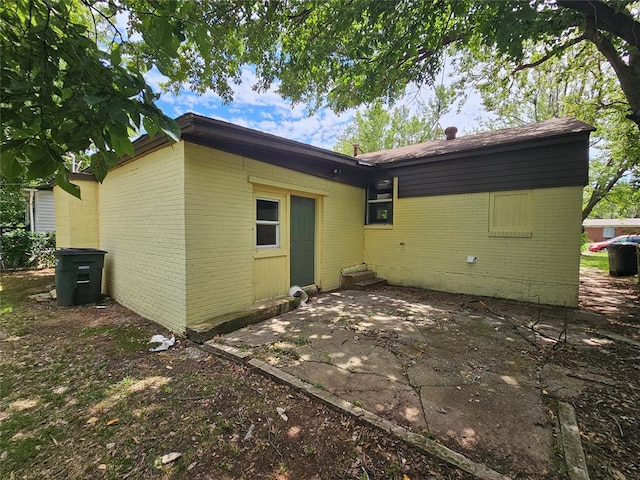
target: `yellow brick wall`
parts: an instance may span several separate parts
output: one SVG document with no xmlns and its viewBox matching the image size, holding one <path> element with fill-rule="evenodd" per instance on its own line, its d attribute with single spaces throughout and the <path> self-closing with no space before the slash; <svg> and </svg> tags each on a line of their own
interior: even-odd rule
<svg viewBox="0 0 640 480">
<path fill-rule="evenodd" d="M 288 237 L 288 203 L 291 194 L 316 198 L 316 281 L 324 290 L 338 288 L 340 269 L 345 266 L 361 263 L 363 258 L 364 190 L 275 166 L 247 158 L 192 144 L 185 144 L 186 170 L 187 313 L 188 323 L 194 323 L 247 306 L 264 297 L 286 294 L 289 286 Z M 269 196 L 269 192 L 283 199 L 281 214 L 281 248 L 270 251 L 254 249 L 254 199 L 256 195 Z"/>
<path fill-rule="evenodd" d="M 363 260 L 364 240 L 365 190 L 332 183 L 334 193 L 325 199 L 323 206 L 323 220 L 320 251 L 322 260 L 320 284 L 324 291 L 340 287 L 340 270 L 345 267 L 361 264 Z"/>
<path fill-rule="evenodd" d="M 187 306 L 188 323 L 197 322 L 250 305 L 253 301 L 252 286 L 251 241 L 252 192 L 241 162 L 226 161 L 227 154 L 216 150 L 185 144 L 186 182 L 185 198 L 186 214 Z"/>
<path fill-rule="evenodd" d="M 581 187 L 530 190 L 531 235 L 504 237 L 489 231 L 491 194 L 487 193 L 394 199 L 394 226 L 363 226 L 365 200 L 364 190 L 213 149 L 181 142 L 111 170 L 102 185 L 79 180 L 84 200 L 80 201 L 55 188 L 57 243 L 59 247 L 98 247 L 106 250 L 104 280 L 106 291 L 120 303 L 176 331 L 183 331 L 187 325 L 248 306 L 256 300 L 285 293 L 289 286 L 288 223 L 290 195 L 316 198 L 316 283 L 324 290 L 338 288 L 341 268 L 365 262 L 390 283 L 568 306 L 576 306 L 579 259 Z M 254 200 L 257 195 L 281 199 L 281 249 L 255 250 Z M 465 262 L 468 254 L 477 257 L 475 265 Z"/>
<path fill-rule="evenodd" d="M 99 213 L 98 209 L 99 185 L 96 181 L 80 180 L 73 179 L 73 183 L 79 186 L 81 190 L 81 200 L 62 190 L 58 185 L 54 187 L 55 222 L 56 228 L 56 247 L 61 248 L 96 248 L 100 247 L 99 232 Z"/>
<path fill-rule="evenodd" d="M 365 226 L 365 262 L 382 277 L 397 285 L 414 286 L 438 290 L 501 297 L 533 302 L 571 306 L 577 306 L 582 190 L 579 186 L 531 190 L 531 237 L 505 237 L 489 235 L 489 213 L 491 193 L 486 193 L 395 199 L 393 228 Z M 476 264 L 469 264 L 465 261 L 469 255 L 477 257 Z"/>
<path fill-rule="evenodd" d="M 105 257 L 104 281 L 108 293 L 121 304 L 175 331 L 184 331 L 186 323 L 186 290 L 184 164 L 183 160 L 184 144 L 180 142 L 157 151 L 114 169 L 109 172 L 100 188 L 100 229 L 101 247 L 108 252 Z"/>
</svg>

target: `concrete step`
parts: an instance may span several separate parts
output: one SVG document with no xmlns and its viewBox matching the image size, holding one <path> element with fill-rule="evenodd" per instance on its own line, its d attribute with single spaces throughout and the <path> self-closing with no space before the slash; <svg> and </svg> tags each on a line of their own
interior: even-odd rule
<svg viewBox="0 0 640 480">
<path fill-rule="evenodd" d="M 257 303 L 246 309 L 241 311 L 229 313 L 215 317 L 200 323 L 187 326 L 186 330 L 187 338 L 197 343 L 203 343 L 211 339 L 216 335 L 229 333 L 242 328 L 246 326 L 260 322 L 295 309 L 300 303 L 300 299 L 292 297 L 279 297 L 279 298 Z"/>
<path fill-rule="evenodd" d="M 378 278 L 375 272 L 369 270 L 360 271 L 349 273 L 343 273 L 341 279 L 341 286 L 345 289 L 369 289 L 384 285 L 386 284 L 386 280 Z"/>
<path fill-rule="evenodd" d="M 383 279 L 375 277 L 375 278 L 366 279 L 366 280 L 354 283 L 354 289 L 371 289 L 382 286 L 387 285 L 387 280 Z"/>
<path fill-rule="evenodd" d="M 341 284 L 342 288 L 349 289 L 354 287 L 356 283 L 363 282 L 376 278 L 375 271 L 367 270 L 348 273 L 342 273 Z"/>
</svg>

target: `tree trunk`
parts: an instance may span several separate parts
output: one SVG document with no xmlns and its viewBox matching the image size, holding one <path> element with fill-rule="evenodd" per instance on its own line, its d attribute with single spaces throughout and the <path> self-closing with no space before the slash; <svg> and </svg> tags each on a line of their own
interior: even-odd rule
<svg viewBox="0 0 640 480">
<path fill-rule="evenodd" d="M 596 185 L 589 200 L 582 211 L 582 220 L 584 221 L 590 214 L 595 207 L 610 191 L 627 171 L 626 167 L 623 169 L 619 169 L 608 181 L 606 185 L 602 186 Z"/>
<path fill-rule="evenodd" d="M 640 128 L 640 24 L 626 10 L 617 10 L 599 0 L 593 0 L 588 2 L 581 0 L 556 0 L 559 6 L 578 12 L 586 19 L 585 32 L 586 38 L 595 44 L 600 52 L 605 56 L 616 73 L 622 89 L 629 103 L 630 110 L 627 117 Z M 610 36 L 622 40 L 623 44 L 617 47 L 611 40 Z"/>
</svg>

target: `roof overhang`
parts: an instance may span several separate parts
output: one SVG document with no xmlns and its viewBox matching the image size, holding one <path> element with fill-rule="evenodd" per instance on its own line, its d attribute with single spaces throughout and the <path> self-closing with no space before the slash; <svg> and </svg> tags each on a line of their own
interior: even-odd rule
<svg viewBox="0 0 640 480">
<path fill-rule="evenodd" d="M 181 132 L 181 140 L 199 145 L 205 146 L 287 168 L 340 182 L 362 187 L 366 186 L 366 173 L 371 168 L 354 158 L 342 154 L 229 123 L 188 112 L 176 119 Z M 169 140 L 163 135 L 150 136 L 145 134 L 134 142 L 135 157 L 123 157 L 118 165 L 126 163 L 134 159 L 170 145 Z"/>
</svg>

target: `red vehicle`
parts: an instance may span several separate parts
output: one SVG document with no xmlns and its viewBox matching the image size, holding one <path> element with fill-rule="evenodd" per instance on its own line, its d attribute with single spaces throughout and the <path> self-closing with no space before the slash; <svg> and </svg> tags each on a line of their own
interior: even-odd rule
<svg viewBox="0 0 640 480">
<path fill-rule="evenodd" d="M 600 242 L 593 243 L 589 246 L 588 250 L 592 252 L 598 252 L 607 248 L 608 245 L 615 243 L 622 243 L 626 242 L 631 243 L 640 243 L 640 235 L 622 235 Z"/>
</svg>

